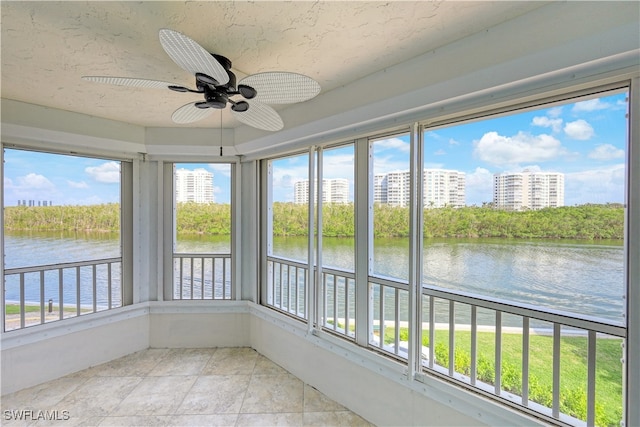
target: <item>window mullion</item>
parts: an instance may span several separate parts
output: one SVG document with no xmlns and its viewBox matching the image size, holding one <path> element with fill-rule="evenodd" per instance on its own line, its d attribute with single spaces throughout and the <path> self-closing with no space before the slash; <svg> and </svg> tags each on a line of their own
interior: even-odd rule
<svg viewBox="0 0 640 427">
<path fill-rule="evenodd" d="M 370 335 L 373 331 L 369 329 L 373 320 L 369 304 L 369 288 L 368 277 L 371 266 L 369 261 L 372 253 L 371 245 L 372 241 L 373 183 L 372 150 L 371 144 L 368 139 L 360 139 L 355 142 L 355 178 L 354 189 L 355 195 L 354 199 L 355 209 L 355 249 L 356 253 L 355 272 L 356 276 L 355 307 L 355 318 L 356 343 L 361 346 L 366 347 L 370 340 Z"/>
<path fill-rule="evenodd" d="M 307 324 L 309 332 L 313 332 L 314 328 L 314 322 L 316 318 L 316 278 L 314 266 L 314 251 L 315 247 L 314 230 L 314 211 L 315 189 L 313 184 L 315 177 L 315 146 L 309 147 L 308 172 L 308 179 L 309 183 L 308 188 L 308 249 L 307 259 L 308 279 L 308 286 L 306 295 L 307 307 Z"/>
<path fill-rule="evenodd" d="M 324 312 L 323 307 L 324 298 L 322 296 L 324 292 L 323 285 L 323 275 L 322 268 L 323 264 L 322 253 L 322 242 L 323 226 L 322 222 L 323 192 L 323 185 L 322 181 L 323 171 L 323 150 L 321 146 L 317 150 L 317 169 L 315 172 L 315 177 L 317 184 L 313 186 L 317 193 L 314 199 L 316 211 L 316 240 L 315 251 L 316 261 L 315 299 L 313 324 L 314 322 L 317 329 L 321 329 L 320 314 Z M 338 324 L 337 314 L 334 309 L 334 325 Z M 313 236 L 313 223 L 311 222 L 310 234 Z M 326 323 L 326 319 L 322 319 L 322 325 Z M 313 208 L 313 202 L 310 202 L 310 209 Z M 336 300 L 336 296 L 334 292 L 334 300 Z M 315 157 L 310 153 L 311 158 Z M 310 179 L 310 187 L 312 184 Z"/>
<path fill-rule="evenodd" d="M 629 91 L 629 130 L 627 191 L 626 246 L 626 267 L 627 337 L 623 354 L 624 359 L 623 372 L 623 388 L 626 392 L 625 400 L 626 406 L 623 410 L 623 414 L 626 413 L 626 425 L 632 425 L 640 420 L 640 407 L 637 403 L 640 398 L 640 362 L 637 356 L 640 352 L 640 307 L 638 303 L 640 299 L 640 265 L 637 261 L 640 257 L 640 121 L 636 120 L 640 112 L 640 78 L 634 78 L 631 83 Z"/>
<path fill-rule="evenodd" d="M 408 379 L 414 378 L 415 373 L 420 372 L 421 364 L 421 303 L 422 253 L 422 240 L 423 178 L 423 146 L 420 128 L 416 122 L 411 128 L 410 141 L 410 224 L 409 293 L 409 305 L 408 310 L 409 324 Z"/>
</svg>

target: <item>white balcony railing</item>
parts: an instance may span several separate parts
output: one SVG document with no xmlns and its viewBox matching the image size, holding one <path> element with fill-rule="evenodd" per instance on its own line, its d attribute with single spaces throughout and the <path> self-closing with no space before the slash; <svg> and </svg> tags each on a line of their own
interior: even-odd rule
<svg viewBox="0 0 640 427">
<path fill-rule="evenodd" d="M 173 295 L 174 300 L 229 300 L 234 298 L 232 282 L 231 254 L 209 253 L 173 253 L 174 266 Z"/>
<path fill-rule="evenodd" d="M 121 257 L 86 261 L 6 269 L 4 273 L 5 280 L 3 312 L 5 322 L 5 331 L 14 330 L 96 312 L 122 306 L 122 292 Z M 18 295 L 15 300 L 7 295 Z"/>
<path fill-rule="evenodd" d="M 306 319 L 306 315 L 308 311 L 306 305 L 306 294 L 308 287 L 308 269 L 305 263 L 289 259 L 278 257 L 267 257 L 267 298 L 266 305 L 287 313 L 302 320 Z"/>
<path fill-rule="evenodd" d="M 422 373 L 415 378 L 421 382 L 430 375 L 439 376 L 527 411 L 572 425 L 596 425 L 596 352 L 599 340 L 617 340 L 624 346 L 626 335 L 626 327 L 606 320 L 556 311 L 423 284 L 420 316 L 421 326 L 421 359 Z M 409 348 L 409 284 L 405 281 L 387 277 L 368 276 L 368 327 L 369 347 L 400 360 L 407 360 Z M 351 340 L 355 337 L 355 273 L 351 271 L 322 267 L 322 298 L 320 310 L 322 328 Z M 267 305 L 306 321 L 305 295 L 308 290 L 308 271 L 305 263 L 283 258 L 270 256 L 268 260 Z M 571 401 L 576 395 L 565 396 L 566 391 L 561 386 L 561 368 L 563 339 L 577 337 L 584 343 L 586 380 L 579 392 L 585 395 L 584 408 L 576 412 L 571 409 Z M 548 396 L 540 398 L 540 389 L 530 373 L 533 345 L 531 338 L 534 334 L 546 336 L 544 352 L 551 360 L 548 372 L 552 385 Z M 503 360 L 505 334 L 517 334 L 519 364 L 516 374 Z M 480 348 L 480 338 L 492 341 L 490 355 L 483 354 Z"/>
<path fill-rule="evenodd" d="M 355 319 L 355 273 L 352 271 L 343 270 L 332 268 L 322 267 L 322 293 L 323 297 L 322 312 L 322 322 L 323 328 L 339 334 L 347 338 L 355 339 L 355 330 L 356 326 Z"/>
</svg>

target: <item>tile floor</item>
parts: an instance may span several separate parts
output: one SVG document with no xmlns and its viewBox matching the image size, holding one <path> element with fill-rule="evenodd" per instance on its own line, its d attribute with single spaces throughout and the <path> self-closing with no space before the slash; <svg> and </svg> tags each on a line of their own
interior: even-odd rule
<svg viewBox="0 0 640 427">
<path fill-rule="evenodd" d="M 253 349 L 247 348 L 221 348 L 217 349 L 149 349 L 36 386 L 2 397 L 0 424 L 4 426 L 32 425 L 85 426 L 324 426 L 372 426 L 368 422 L 303 382 Z M 19 421 L 12 418 L 21 414 L 11 411 L 22 411 L 23 416 L 36 418 L 40 415 L 57 417 L 59 421 L 28 420 Z"/>
</svg>

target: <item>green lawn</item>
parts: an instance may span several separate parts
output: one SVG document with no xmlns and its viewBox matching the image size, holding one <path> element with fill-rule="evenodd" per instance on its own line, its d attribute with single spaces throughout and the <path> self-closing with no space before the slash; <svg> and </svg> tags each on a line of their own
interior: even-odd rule
<svg viewBox="0 0 640 427">
<path fill-rule="evenodd" d="M 622 351 L 620 339 L 598 339 L 596 350 L 596 425 L 618 426 L 622 415 Z M 560 350 L 561 358 L 561 411 L 581 419 L 586 419 L 587 361 L 587 338 L 580 336 L 566 336 L 561 338 Z M 531 335 L 529 346 L 529 399 L 550 407 L 552 392 L 553 340 L 552 336 Z M 522 388 L 522 334 L 502 333 L 502 385 L 505 390 L 520 395 Z M 478 378 L 483 381 L 492 384 L 494 380 L 495 336 L 493 332 L 477 332 Z M 467 331 L 455 331 L 455 368 L 458 373 L 470 375 L 471 332 Z M 449 335 L 447 330 L 436 330 L 435 335 L 435 359 L 439 365 L 448 366 L 449 346 Z M 385 328 L 385 343 L 394 342 L 394 328 Z M 429 347 L 429 331 L 423 331 L 423 345 Z M 405 327 L 399 330 L 401 340 L 407 340 L 408 332 Z"/>
<path fill-rule="evenodd" d="M 20 304 L 5 304 L 5 314 L 10 315 L 20 314 Z M 25 305 L 25 312 L 40 312 L 40 305 Z M 73 307 L 68 306 L 64 308 L 64 312 L 74 312 L 77 310 L 75 306 Z M 53 311 L 56 312 L 58 311 L 58 306 L 54 305 L 53 307 Z M 48 305 L 45 305 L 45 312 L 49 311 L 48 310 Z M 85 308 L 80 311 L 87 311 Z"/>
<path fill-rule="evenodd" d="M 8 315 L 19 314 L 20 312 L 20 305 L 16 304 L 7 304 L 5 307 L 5 313 Z M 25 305 L 25 312 L 39 312 L 40 310 L 40 306 L 29 305 Z"/>
</svg>

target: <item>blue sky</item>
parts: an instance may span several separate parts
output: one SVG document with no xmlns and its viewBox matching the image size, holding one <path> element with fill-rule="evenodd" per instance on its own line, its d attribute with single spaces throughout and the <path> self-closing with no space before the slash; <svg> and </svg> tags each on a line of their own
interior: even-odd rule
<svg viewBox="0 0 640 427">
<path fill-rule="evenodd" d="M 4 159 L 4 206 L 17 206 L 19 200 L 34 200 L 36 205 L 40 202 L 51 202 L 55 205 L 86 205 L 119 202 L 120 196 L 120 171 L 119 162 L 109 160 L 43 153 L 11 149 L 6 149 Z M 229 203 L 230 191 L 230 164 L 187 164 L 183 163 L 176 166 L 189 169 L 204 168 L 214 174 L 214 195 L 216 202 Z"/>
<path fill-rule="evenodd" d="M 494 173 L 521 171 L 525 169 L 565 173 L 565 205 L 592 203 L 624 202 L 625 163 L 627 134 L 627 93 L 618 93 L 607 96 L 468 123 L 425 131 L 424 168 L 455 169 L 466 173 L 466 205 L 479 205 L 492 200 L 492 178 Z M 374 141 L 374 174 L 409 169 L 409 140 L 408 135 Z M 293 182 L 307 177 L 307 155 L 274 161 L 274 201 L 293 201 Z M 324 178 L 346 178 L 353 182 L 353 148 L 326 150 L 324 156 Z"/>
<path fill-rule="evenodd" d="M 19 200 L 34 200 L 36 204 L 43 201 L 51 202 L 55 205 L 83 205 L 119 202 L 120 194 L 120 173 L 119 162 L 107 160 L 62 155 L 58 155 L 20 150 L 6 149 L 4 155 L 4 200 L 5 206 L 16 206 Z"/>
<path fill-rule="evenodd" d="M 565 204 L 623 202 L 627 129 L 627 93 L 620 93 L 603 97 L 459 125 L 430 130 L 425 133 L 424 167 L 460 170 L 466 173 L 466 205 L 492 201 L 492 174 L 506 171 L 521 171 L 526 168 L 534 170 L 561 172 L 565 174 Z M 21 200 L 50 201 L 55 205 L 108 203 L 119 201 L 119 162 L 106 160 L 6 149 L 4 171 L 4 206 L 15 206 Z M 306 154 L 273 161 L 274 201 L 293 201 L 293 182 L 307 178 L 308 163 Z M 381 173 L 409 169 L 409 136 L 401 136 L 379 140 L 374 143 L 374 173 Z M 350 181 L 353 195 L 354 157 L 353 146 L 325 150 L 323 176 L 327 178 L 346 178 Z M 204 168 L 214 173 L 215 202 L 228 203 L 230 190 L 230 165 L 181 163 L 176 166 L 190 169 Z"/>
</svg>

